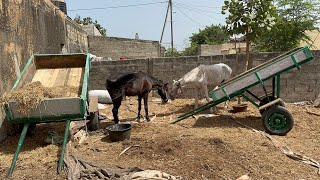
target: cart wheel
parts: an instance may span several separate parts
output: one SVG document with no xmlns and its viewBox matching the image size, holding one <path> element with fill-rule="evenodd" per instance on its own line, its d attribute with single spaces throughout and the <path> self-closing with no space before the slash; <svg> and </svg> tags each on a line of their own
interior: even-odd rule
<svg viewBox="0 0 320 180">
<path fill-rule="evenodd" d="M 266 97 L 261 100 L 259 105 L 261 106 L 266 104 L 269 103 L 268 98 Z M 275 104 L 276 105 L 282 106 L 285 107 L 285 103 L 282 99 L 281 101 Z M 275 100 L 275 97 L 271 96 L 268 96 L 270 100 L 271 101 Z M 260 112 L 261 116 L 265 110 L 266 112 L 266 109 L 261 109 Z"/>
<path fill-rule="evenodd" d="M 265 111 L 263 112 L 262 117 L 263 125 L 267 133 L 268 132 L 270 134 L 282 135 L 286 135 L 293 127 L 294 123 L 294 120 L 292 114 L 284 107 L 277 105 L 269 108 Z"/>
</svg>

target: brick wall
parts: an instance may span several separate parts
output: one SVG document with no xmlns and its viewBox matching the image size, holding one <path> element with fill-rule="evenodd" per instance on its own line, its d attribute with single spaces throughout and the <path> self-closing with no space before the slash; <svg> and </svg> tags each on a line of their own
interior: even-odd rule
<svg viewBox="0 0 320 180">
<path fill-rule="evenodd" d="M 89 49 L 90 53 L 100 57 L 104 57 L 106 59 L 110 58 L 114 60 L 118 60 L 122 56 L 126 56 L 126 57 L 131 59 L 148 58 L 160 57 L 160 45 L 158 41 L 139 40 L 133 39 L 122 38 L 110 37 L 94 36 L 90 36 L 88 37 L 89 41 Z"/>
<path fill-rule="evenodd" d="M 245 66 L 244 61 L 245 55 L 222 55 L 218 56 L 205 56 L 189 57 L 167 58 L 162 58 L 142 59 L 122 61 L 108 61 L 92 62 L 93 68 L 90 75 L 90 89 L 105 89 L 105 81 L 107 77 L 113 78 L 114 79 L 125 73 L 138 71 L 139 70 L 147 72 L 157 78 L 166 81 L 171 85 L 174 79 L 176 80 L 180 78 L 185 74 L 195 67 L 201 64 L 213 64 L 222 62 L 228 64 L 233 70 L 233 75 L 236 75 L 244 71 Z M 308 100 L 314 100 L 320 92 L 320 51 L 312 51 L 316 59 L 302 66 L 300 71 L 294 69 L 287 73 L 281 74 L 281 96 L 286 102 L 290 102 Z M 253 54 L 252 57 L 254 60 L 254 67 L 279 55 L 276 53 L 262 53 L 260 54 Z M 193 91 L 190 89 L 186 89 L 179 97 L 181 98 L 192 97 Z M 258 85 L 253 91 L 263 96 L 263 89 Z M 271 81 L 266 81 L 266 87 L 271 89 Z M 211 86 L 208 90 L 213 89 Z"/>
</svg>

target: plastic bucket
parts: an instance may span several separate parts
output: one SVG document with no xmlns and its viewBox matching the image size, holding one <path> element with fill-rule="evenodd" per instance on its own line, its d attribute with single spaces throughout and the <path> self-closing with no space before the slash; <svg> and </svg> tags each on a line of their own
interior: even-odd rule
<svg viewBox="0 0 320 180">
<path fill-rule="evenodd" d="M 126 139 L 130 139 L 131 132 L 131 128 L 132 128 L 131 124 L 116 124 L 106 127 L 107 132 L 108 130 L 110 140 L 113 141 L 121 141 Z"/>
</svg>

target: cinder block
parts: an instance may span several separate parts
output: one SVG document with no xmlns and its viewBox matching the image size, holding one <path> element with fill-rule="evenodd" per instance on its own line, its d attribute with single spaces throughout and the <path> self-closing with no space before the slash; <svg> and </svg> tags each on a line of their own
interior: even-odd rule
<svg viewBox="0 0 320 180">
<path fill-rule="evenodd" d="M 296 86 L 295 88 L 294 86 L 294 91 L 297 92 L 312 92 L 313 90 L 313 89 L 309 87 L 311 86 Z"/>
</svg>

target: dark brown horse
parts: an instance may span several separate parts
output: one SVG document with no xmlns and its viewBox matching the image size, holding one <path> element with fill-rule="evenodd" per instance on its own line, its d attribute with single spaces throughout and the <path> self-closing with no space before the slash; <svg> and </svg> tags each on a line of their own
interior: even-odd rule
<svg viewBox="0 0 320 180">
<path fill-rule="evenodd" d="M 141 102 L 143 97 L 144 102 L 146 121 L 150 121 L 148 113 L 148 95 L 151 90 L 156 90 L 160 96 L 163 102 L 168 102 L 168 86 L 167 88 L 168 83 L 163 83 L 162 81 L 155 78 L 145 73 L 141 72 L 136 72 L 138 73 L 133 73 L 127 74 L 119 78 L 115 82 L 108 79 L 106 81 L 106 87 L 112 99 L 113 105 L 112 113 L 114 118 L 115 124 L 118 124 L 119 121 L 118 116 L 118 110 L 121 104 L 121 102 L 125 96 L 138 96 L 138 120 L 141 116 L 140 112 L 141 110 Z"/>
</svg>

